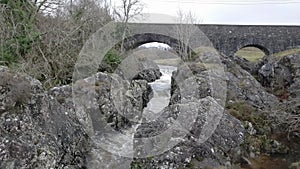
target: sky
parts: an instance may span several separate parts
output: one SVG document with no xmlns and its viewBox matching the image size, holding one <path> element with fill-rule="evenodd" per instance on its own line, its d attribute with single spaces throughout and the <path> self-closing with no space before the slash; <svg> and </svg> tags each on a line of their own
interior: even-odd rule
<svg viewBox="0 0 300 169">
<path fill-rule="evenodd" d="M 141 0 L 144 5 L 143 13 L 147 13 L 141 19 L 137 19 L 136 22 L 166 23 L 174 23 L 176 19 L 178 10 L 186 12 L 190 12 L 198 19 L 198 23 L 209 24 L 232 24 L 255 25 L 300 25 L 300 0 L 250 0 L 246 1 L 238 0 Z"/>
</svg>

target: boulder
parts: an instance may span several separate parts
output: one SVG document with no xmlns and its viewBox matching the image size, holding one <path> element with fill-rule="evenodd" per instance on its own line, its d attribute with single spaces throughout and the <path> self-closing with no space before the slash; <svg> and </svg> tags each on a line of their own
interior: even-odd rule
<svg viewBox="0 0 300 169">
<path fill-rule="evenodd" d="M 39 81 L 32 78 L 26 74 L 16 73 L 11 71 L 5 67 L 0 67 L 0 160 L 1 158 L 0 168 L 100 168 L 112 168 L 119 161 L 118 165 L 124 168 L 129 168 L 132 160 L 107 151 L 97 144 L 97 133 L 101 133 L 101 129 L 109 127 L 116 131 L 125 131 L 138 121 L 141 115 L 143 109 L 151 97 L 152 91 L 146 80 L 133 80 L 130 84 L 127 80 L 122 80 L 118 75 L 112 74 L 99 73 L 94 76 L 75 82 L 73 86 L 68 85 L 54 88 L 46 92 Z"/>
<path fill-rule="evenodd" d="M 124 79 L 131 81 L 132 80 L 145 80 L 148 82 L 152 82 L 160 78 L 161 74 L 160 70 L 157 64 L 151 60 L 145 57 L 140 56 L 139 53 L 132 53 L 134 54 L 130 55 L 124 59 L 118 67 L 115 72 L 119 75 Z"/>
<path fill-rule="evenodd" d="M 157 120 L 146 123 L 142 123 L 137 129 L 134 142 L 136 156 L 141 158 L 133 160 L 133 165 L 142 166 L 142 168 L 172 168 L 172 169 L 193 167 L 196 168 L 202 168 L 206 166 L 212 167 L 223 166 L 239 160 L 241 149 L 240 145 L 243 143 L 245 130 L 241 122 L 226 112 L 224 109 L 226 97 L 226 81 L 227 79 L 222 71 L 222 65 L 218 65 L 216 60 L 211 60 L 210 54 L 202 57 L 206 62 L 205 64 L 199 61 L 188 63 L 179 67 L 177 71 L 173 73 L 171 91 L 171 101 L 169 106 L 164 109 L 161 115 Z"/>
<path fill-rule="evenodd" d="M 243 141 L 244 135 L 244 129 L 241 122 L 226 112 L 223 113 L 223 109 L 212 97 L 206 97 L 195 102 L 180 104 L 175 104 L 170 106 L 165 109 L 160 117 L 155 121 L 144 123 L 139 126 L 135 135 L 135 152 L 137 157 L 144 157 L 148 154 L 148 158 L 144 158 L 136 159 L 132 164 L 141 164 L 143 168 L 170 168 L 174 169 L 181 168 L 186 168 L 191 165 L 197 168 L 208 166 L 210 167 L 215 166 L 225 165 L 228 161 L 232 162 L 238 160 L 240 149 L 240 145 Z M 222 117 L 215 129 L 206 126 L 207 119 L 210 116 L 215 114 L 217 112 L 222 113 Z M 210 130 L 215 130 L 211 133 L 205 133 Z"/>
<path fill-rule="evenodd" d="M 80 122 L 91 138 L 90 142 L 92 143 L 91 150 L 87 155 L 87 168 L 103 169 L 120 168 L 130 168 L 132 158 L 129 158 L 120 154 L 121 150 L 117 150 L 107 147 L 111 146 L 113 147 L 122 146 L 132 141 L 132 137 L 128 138 L 122 137 L 126 133 L 130 133 L 133 128 L 141 119 L 143 108 L 146 106 L 152 95 L 152 89 L 145 80 L 132 80 L 131 83 L 115 74 L 108 74 L 99 72 L 93 77 L 91 77 L 77 81 L 73 84 L 73 88 L 70 86 L 57 87 L 50 90 L 50 95 L 59 100 L 61 100 L 61 104 L 67 109 L 73 109 Z M 104 140 L 108 139 L 112 141 Z"/>
<path fill-rule="evenodd" d="M 245 102 L 256 109 L 260 110 L 271 111 L 271 108 L 275 108 L 278 104 L 279 102 L 277 98 L 272 94 L 267 92 L 260 82 L 258 82 L 250 73 L 243 69 L 238 65 L 234 62 L 228 58 L 224 56 L 222 59 L 227 68 L 226 71 L 226 75 L 228 79 L 227 94 L 227 101 L 238 102 Z"/>
<path fill-rule="evenodd" d="M 294 55 L 290 55 L 279 58 L 270 58 L 268 62 L 264 63 L 260 68 L 258 72 L 258 79 L 263 85 L 265 87 L 269 88 L 271 92 L 275 94 L 277 96 L 282 99 L 287 99 L 288 95 L 290 95 L 294 97 L 296 97 L 297 93 L 299 94 L 299 90 L 297 90 L 297 85 L 299 81 L 299 63 L 300 57 L 299 53 Z"/>
<path fill-rule="evenodd" d="M 40 82 L 27 75 L 13 72 L 1 67 L 0 72 L 0 86 L 1 90 L 0 97 L 1 110 L 0 117 L 0 160 L 1 158 L 0 168 L 76 168 L 84 168 L 86 165 L 86 156 L 90 149 L 89 138 L 81 126 L 74 113 L 64 107 L 55 99 L 44 92 Z"/>
</svg>

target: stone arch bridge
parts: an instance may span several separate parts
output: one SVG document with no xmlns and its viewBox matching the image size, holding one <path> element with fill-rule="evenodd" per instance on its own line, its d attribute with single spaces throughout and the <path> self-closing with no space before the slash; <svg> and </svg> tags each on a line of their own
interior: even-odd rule
<svg viewBox="0 0 300 169">
<path fill-rule="evenodd" d="M 239 50 L 245 47 L 251 46 L 256 47 L 260 49 L 267 55 L 293 48 L 300 47 L 300 26 L 286 26 L 264 25 L 212 25 L 202 24 L 195 26 L 200 29 L 210 42 L 204 41 L 202 45 L 207 45 L 207 43 L 211 43 L 215 49 L 224 54 L 228 56 L 232 56 Z M 125 43 L 125 48 L 134 48 L 142 44 L 152 42 L 158 42 L 165 43 L 171 46 L 171 47 L 175 47 L 178 42 L 176 38 L 169 37 L 168 35 L 170 31 L 175 31 L 171 29 L 179 25 L 173 24 L 161 24 L 133 23 L 129 26 L 137 26 L 141 30 L 142 34 L 137 34 L 127 39 L 127 43 Z M 144 33 L 148 30 L 152 30 L 148 33 Z M 196 39 L 201 37 L 192 37 Z M 156 34 L 155 30 L 159 30 Z M 163 34 L 160 32 L 165 32 Z"/>
</svg>

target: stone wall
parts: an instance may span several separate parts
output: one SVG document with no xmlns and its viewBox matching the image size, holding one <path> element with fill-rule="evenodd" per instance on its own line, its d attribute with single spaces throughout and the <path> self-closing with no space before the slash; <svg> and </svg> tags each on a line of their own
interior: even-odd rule
<svg viewBox="0 0 300 169">
<path fill-rule="evenodd" d="M 197 37 L 191 37 L 191 41 L 201 41 L 201 45 L 213 47 L 222 53 L 228 56 L 232 56 L 241 48 L 249 46 L 253 46 L 258 48 L 265 52 L 266 56 L 267 55 L 275 53 L 300 46 L 300 26 L 290 26 L 254 25 L 197 25 L 206 37 L 200 35 Z M 136 26 L 138 25 L 138 29 L 141 29 L 139 34 L 132 37 L 128 39 L 127 48 L 134 48 L 142 44 L 150 42 L 159 42 L 168 44 L 176 50 L 176 45 L 177 47 L 179 41 L 173 35 L 177 28 L 178 30 L 178 25 L 174 24 L 130 24 L 132 26 Z"/>
<path fill-rule="evenodd" d="M 212 42 L 215 48 L 221 52 L 227 55 L 232 55 L 240 49 L 247 46 L 253 46 L 259 48 L 267 54 L 275 53 L 299 46 L 300 46 L 300 26 L 266 26 L 260 25 L 256 26 L 252 25 L 251 26 L 247 25 L 197 25 L 208 37 Z"/>
</svg>

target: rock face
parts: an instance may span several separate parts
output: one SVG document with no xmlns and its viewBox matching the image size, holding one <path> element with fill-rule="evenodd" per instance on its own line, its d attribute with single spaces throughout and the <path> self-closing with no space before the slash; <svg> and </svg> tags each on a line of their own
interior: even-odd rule
<svg viewBox="0 0 300 169">
<path fill-rule="evenodd" d="M 272 90 L 277 90 L 280 88 L 285 88 L 291 84 L 292 82 L 293 75 L 294 71 L 294 64 L 295 60 L 294 59 L 298 57 L 296 56 L 287 56 L 289 57 L 284 57 L 280 59 L 275 58 L 268 61 L 262 65 L 258 72 L 259 79 L 265 87 L 268 87 L 274 89 Z"/>
<path fill-rule="evenodd" d="M 251 72 L 255 75 L 257 82 L 248 72 L 235 68 L 237 66 L 227 59 L 225 61 L 228 69 L 233 69 L 228 71 L 228 76 L 230 80 L 228 87 L 228 96 L 227 107 L 231 113 L 236 115 L 239 119 L 244 121 L 245 127 L 247 130 L 246 140 L 244 146 L 248 155 L 244 155 L 251 158 L 255 157 L 261 153 L 274 154 L 289 154 L 283 158 L 288 158 L 288 156 L 299 157 L 299 151 L 295 150 L 300 148 L 297 140 L 300 136 L 298 119 L 300 114 L 299 98 L 299 74 L 300 54 L 295 54 L 282 57 L 276 57 L 270 56 L 265 58 L 253 68 Z M 279 138 L 272 139 L 271 136 L 281 135 L 285 135 L 285 139 Z M 290 139 L 286 145 L 286 136 L 296 140 L 290 142 Z"/>
<path fill-rule="evenodd" d="M 0 168 L 84 168 L 86 165 L 86 156 L 89 151 L 89 139 L 87 135 L 84 131 L 79 122 L 73 113 L 61 106 L 59 102 L 45 93 L 42 88 L 40 82 L 24 74 L 15 74 L 2 67 L 0 73 L 1 79 L 1 89 L 0 100 L 1 104 L 0 123 Z"/>
<path fill-rule="evenodd" d="M 158 79 L 159 79 L 160 75 L 161 77 L 161 72 L 159 72 L 159 67 L 158 69 L 156 68 L 152 68 L 150 69 L 144 70 L 139 73 L 132 79 L 137 80 L 141 80 L 139 79 L 146 80 L 148 82 L 152 82 Z"/>
<path fill-rule="evenodd" d="M 300 113 L 300 85 L 299 87 L 300 79 L 300 54 L 295 54 L 279 58 L 272 58 L 266 63 L 262 66 L 259 72 L 259 81 L 267 88 L 269 92 L 274 94 L 281 101 L 279 109 L 287 112 L 286 113 L 285 118 L 295 119 L 299 119 Z M 295 120 L 296 124 L 286 119 L 286 123 L 288 124 L 288 132 L 292 132 L 299 136 L 300 134 L 299 129 L 300 125 Z M 269 73 L 264 73 L 266 67 L 269 71 Z"/>
<path fill-rule="evenodd" d="M 130 80 L 128 81 L 135 80 L 145 80 L 148 82 L 152 82 L 160 78 L 161 74 L 162 75 L 157 64 L 152 61 L 145 56 L 141 56 L 139 52 L 137 52 L 130 55 L 127 57 L 122 62 L 118 67 L 116 71 L 116 73 L 125 79 Z"/>
<path fill-rule="evenodd" d="M 275 107 L 278 103 L 278 99 L 273 95 L 267 92 L 264 88 L 250 73 L 246 71 L 229 59 L 225 57 L 223 57 L 223 62 L 227 67 L 226 75 L 229 80 L 228 82 L 228 86 L 227 91 L 228 95 L 227 98 L 232 101 L 237 101 L 241 102 L 243 101 L 252 106 L 261 110 L 270 110 L 271 107 Z"/>
<path fill-rule="evenodd" d="M 73 96 L 72 94 L 72 86 L 65 86 L 52 89 L 49 93 L 57 99 L 64 98 L 61 103 L 66 109 L 73 109 L 73 110 L 81 122 L 84 129 L 88 132 L 91 139 L 91 150 L 87 155 L 87 168 L 103 169 L 120 168 L 130 168 L 130 166 L 132 159 L 118 154 L 117 150 L 105 148 L 108 146 L 122 146 L 125 144 L 132 142 L 132 138 L 126 138 L 122 137 L 122 133 L 128 133 L 141 118 L 143 109 L 146 106 L 152 95 L 152 89 L 145 80 L 132 80 L 130 83 L 119 76 L 115 74 L 98 73 L 94 76 L 83 80 L 80 80 L 73 84 Z M 109 135 L 108 139 L 114 140 L 111 142 L 102 141 L 103 135 Z M 129 152 L 131 147 L 128 146 Z"/>
<path fill-rule="evenodd" d="M 142 124 L 137 130 L 136 136 L 136 153 L 141 156 L 153 153 L 154 155 L 150 158 L 138 159 L 132 163 L 137 164 L 141 164 L 145 168 L 187 168 L 190 166 L 197 168 L 208 166 L 215 166 L 224 165 L 228 162 L 231 162 L 237 160 L 235 155 L 238 155 L 239 150 L 239 146 L 243 141 L 243 133 L 244 129 L 241 122 L 225 112 L 218 126 L 210 138 L 208 135 L 208 140 L 201 140 L 206 131 L 212 128 L 205 128 L 206 118 L 210 113 L 219 112 L 223 113 L 222 107 L 210 97 L 207 97 L 198 101 L 185 104 L 174 104 L 165 109 L 161 117 L 154 122 Z M 153 137 L 156 139 L 150 139 L 146 142 L 140 141 L 140 138 L 149 138 Z M 169 135 L 161 134 L 169 128 L 171 128 Z M 190 117 L 195 118 L 194 121 L 190 121 Z M 184 122 L 190 123 L 194 125 L 185 124 Z M 191 107 L 196 108 L 191 111 Z M 179 123 L 177 118 L 180 118 Z M 147 147 L 146 145 L 142 143 L 147 143 Z"/>
<path fill-rule="evenodd" d="M 151 158 L 136 159 L 132 164 L 136 166 L 140 165 L 144 168 L 170 168 L 174 169 L 181 168 L 202 168 L 206 166 L 213 167 L 230 164 L 235 161 L 239 160 L 240 150 L 240 146 L 243 142 L 244 136 L 244 128 L 240 121 L 230 115 L 225 111 L 222 102 L 226 96 L 222 87 L 226 88 L 226 84 L 223 84 L 224 78 L 220 72 L 211 72 L 206 68 L 215 65 L 211 64 L 205 65 L 199 62 L 191 63 L 186 66 L 179 67 L 177 71 L 173 73 L 172 88 L 172 98 L 169 106 L 163 110 L 162 115 L 155 121 L 141 124 L 138 128 L 135 137 L 136 154 L 141 157 L 148 155 Z M 210 58 L 208 53 L 206 58 Z"/>
<path fill-rule="evenodd" d="M 0 72 L 0 89 L 1 93 L 0 102 L 0 157 L 1 161 L 0 168 L 100 168 L 110 168 L 116 165 L 117 160 L 128 168 L 130 167 L 131 160 L 111 154 L 96 146 L 94 138 L 92 134 L 98 132 L 97 123 L 102 117 L 105 124 L 118 131 L 124 130 L 131 127 L 140 117 L 143 108 L 147 103 L 151 96 L 152 89 L 145 80 L 135 80 L 129 83 L 116 75 L 108 75 L 100 72 L 94 76 L 75 83 L 78 85 L 57 87 L 45 92 L 41 86 L 40 82 L 26 75 L 11 72 L 6 68 L 1 67 Z M 95 98 L 84 100 L 86 104 L 84 108 L 80 107 L 80 102 L 74 102 L 74 96 L 80 96 L 81 92 L 86 92 Z M 116 88 L 124 94 L 122 99 L 116 97 L 113 92 Z M 118 112 L 118 108 L 123 110 L 123 117 Z M 88 120 L 82 118 L 87 117 L 87 113 L 90 116 Z M 109 161 L 112 157 L 116 160 Z M 87 127 L 85 122 L 89 122 Z"/>
<path fill-rule="evenodd" d="M 114 74 L 98 73 L 91 77 L 77 81 L 73 84 L 54 88 L 46 92 L 38 81 L 24 74 L 14 73 L 4 67 L 0 67 L 0 168 L 92 168 L 110 169 L 145 168 L 162 169 L 197 168 L 229 166 L 242 160 L 250 162 L 247 158 L 256 156 L 264 143 L 263 150 L 268 153 L 278 153 L 287 152 L 286 146 L 275 140 L 268 140 L 257 147 L 255 140 L 266 137 L 270 133 L 276 131 L 276 127 L 269 123 L 265 124 L 264 114 L 275 112 L 282 105 L 288 106 L 286 114 L 299 115 L 299 107 L 300 59 L 299 55 L 293 55 L 264 63 L 258 72 L 265 83 L 260 83 L 249 73 L 228 57 L 222 55 L 220 61 L 225 65 L 224 72 L 213 58 L 215 54 L 208 52 L 194 62 L 180 66 L 172 75 L 171 98 L 170 103 L 154 121 L 147 121 L 142 118 L 143 109 L 152 97 L 152 89 L 148 83 L 160 77 L 157 65 L 150 63 L 146 65 L 134 67 L 130 70 L 121 67 L 120 75 Z M 283 86 L 288 94 L 287 100 L 266 91 L 265 86 L 278 90 L 277 86 Z M 263 125 L 258 122 L 251 119 L 262 120 Z M 249 121 L 240 122 L 249 116 Z M 136 58 L 130 58 L 126 61 L 132 64 L 131 60 Z"/>
<path fill-rule="evenodd" d="M 163 112 L 161 117 L 154 121 L 140 125 L 135 136 L 136 142 L 137 154 L 142 156 L 153 153 L 159 154 L 149 158 L 137 159 L 133 162 L 134 166 L 142 166 L 142 168 L 197 168 L 225 166 L 229 166 L 234 163 L 244 161 L 250 161 L 246 158 L 253 158 L 262 152 L 273 154 L 286 154 L 288 149 L 284 144 L 270 138 L 270 134 L 280 131 L 280 127 L 266 121 L 271 120 L 277 124 L 279 116 L 290 112 L 279 112 L 278 109 L 282 105 L 279 98 L 266 90 L 264 86 L 259 82 L 248 72 L 228 57 L 222 56 L 221 58 L 222 62 L 226 67 L 224 76 L 227 80 L 226 111 L 222 110 L 222 103 L 220 100 L 224 99 L 222 92 L 222 85 L 217 85 L 213 86 L 213 84 L 222 84 L 221 78 L 218 72 L 209 72 L 208 68 L 215 66 L 209 63 L 205 64 L 198 62 L 189 63 L 188 67 L 179 67 L 177 71 L 173 73 L 172 88 L 172 96 L 170 104 Z M 277 63 L 277 67 L 286 66 L 282 70 L 289 70 L 289 74 L 286 73 L 279 76 L 284 76 L 290 84 L 289 91 L 294 91 L 293 97 L 297 96 L 296 92 L 299 85 L 295 85 L 292 81 L 297 81 L 297 77 L 298 68 L 296 63 L 300 63 L 297 56 L 291 56 Z M 200 133 L 207 129 L 204 122 L 209 119 L 209 114 L 214 114 L 214 112 L 222 112 L 223 114 L 218 124 L 213 133 L 206 141 L 199 143 L 199 139 L 204 136 Z M 274 64 L 269 63 L 263 70 L 266 75 L 274 75 L 271 73 Z M 173 139 L 168 139 L 159 136 L 163 135 L 163 131 L 168 131 L 170 128 L 175 130 L 167 135 Z M 165 144 L 171 146 L 163 152 L 157 151 L 163 149 Z M 191 125 L 183 124 L 178 118 L 184 121 L 189 121 Z M 150 137 L 157 138 L 152 140 L 140 139 Z M 293 111 L 297 110 L 294 106 L 298 104 L 292 103 Z M 261 139 L 268 138 L 265 142 Z M 186 111 L 188 115 L 193 117 L 187 117 Z M 177 142 L 173 140 L 182 140 Z M 208 103 L 212 104 L 211 108 Z M 240 120 L 244 120 L 243 124 Z M 146 147 L 144 143 L 148 143 Z M 216 92 L 212 89 L 217 89 Z"/>
<path fill-rule="evenodd" d="M 300 97 L 300 89 L 299 85 L 300 79 L 300 54 L 295 54 L 279 58 L 272 58 L 266 63 L 261 67 L 258 73 L 258 79 L 263 85 L 265 87 L 272 93 L 278 97 L 282 101 L 286 101 L 293 102 L 288 106 L 292 108 L 288 111 L 300 111 L 299 103 Z"/>
<path fill-rule="evenodd" d="M 95 77 L 91 77 L 86 79 L 77 81 L 73 86 L 65 86 L 54 88 L 49 91 L 50 95 L 60 100 L 62 105 L 69 109 L 73 109 L 74 112 L 76 108 L 84 111 L 78 115 L 80 118 L 84 118 L 88 111 L 96 112 L 95 117 L 98 113 L 104 115 L 103 117 L 114 129 L 119 130 L 128 127 L 131 125 L 129 120 L 137 121 L 141 117 L 141 113 L 143 109 L 147 104 L 151 97 L 152 90 L 145 80 L 133 80 L 130 84 L 128 81 L 121 79 L 118 75 L 114 74 L 109 75 L 105 73 L 97 73 Z M 86 107 L 79 107 L 84 105 Z M 74 96 L 75 100 L 72 100 Z M 120 114 L 121 111 L 124 114 Z"/>
<path fill-rule="evenodd" d="M 230 55 L 230 60 L 234 61 L 236 63 L 242 68 L 248 72 L 252 74 L 255 74 L 257 71 L 257 65 L 260 63 L 255 63 L 251 62 L 244 58 L 239 57 L 235 55 L 231 56 Z"/>
</svg>

